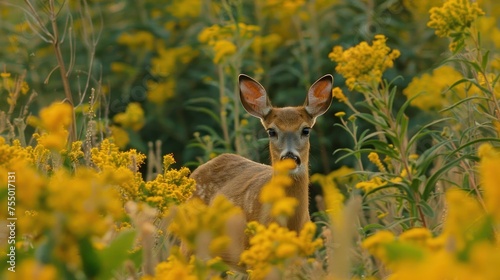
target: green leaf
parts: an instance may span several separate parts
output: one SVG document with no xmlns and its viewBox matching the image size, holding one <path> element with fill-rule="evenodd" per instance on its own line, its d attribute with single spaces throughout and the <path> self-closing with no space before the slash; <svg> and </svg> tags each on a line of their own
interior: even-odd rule
<svg viewBox="0 0 500 280">
<path fill-rule="evenodd" d="M 428 205 L 426 201 L 422 200 L 418 203 L 418 206 L 427 217 L 434 218 L 435 216 L 435 214 L 432 208 Z"/>
<path fill-rule="evenodd" d="M 484 55 L 483 54 L 481 65 L 482 69 L 486 69 L 488 63 L 489 55 L 490 51 L 488 49 Z"/>
<path fill-rule="evenodd" d="M 120 233 L 112 242 L 108 247 L 98 252 L 96 257 L 100 262 L 102 266 L 102 273 L 100 273 L 97 279 L 103 279 L 101 280 L 109 279 L 113 279 L 113 273 L 122 266 L 125 261 L 131 257 L 129 251 L 132 247 L 136 236 L 136 232 L 132 230 Z"/>
<path fill-rule="evenodd" d="M 101 264 L 97 253 L 91 242 L 89 237 L 85 237 L 80 239 L 78 243 L 79 250 L 82 263 L 82 267 L 85 274 L 87 278 L 92 279 L 96 277 L 102 270 Z"/>
<path fill-rule="evenodd" d="M 363 227 L 363 231 L 364 233 L 368 233 L 368 232 L 381 229 L 385 229 L 385 226 L 381 225 L 377 223 L 371 223 L 373 224 L 369 224 Z"/>
<path fill-rule="evenodd" d="M 470 157 L 466 156 L 462 156 L 450 162 L 449 162 L 430 176 L 428 182 L 427 182 L 422 195 L 422 199 L 426 200 L 430 197 L 429 196 L 434 189 L 437 182 L 440 178 L 440 176 L 453 167 L 457 165 L 463 160 Z"/>
<path fill-rule="evenodd" d="M 400 262 L 406 260 L 411 260 L 418 261 L 424 259 L 425 253 L 423 249 L 412 244 L 401 242 L 393 242 L 385 245 L 387 256 L 390 262 Z"/>
<path fill-rule="evenodd" d="M 52 256 L 52 252 L 54 248 L 55 244 L 55 240 L 52 232 L 48 232 L 47 234 L 46 232 L 47 239 L 39 246 L 35 252 L 35 257 L 40 263 L 47 264 L 51 262 Z"/>
</svg>

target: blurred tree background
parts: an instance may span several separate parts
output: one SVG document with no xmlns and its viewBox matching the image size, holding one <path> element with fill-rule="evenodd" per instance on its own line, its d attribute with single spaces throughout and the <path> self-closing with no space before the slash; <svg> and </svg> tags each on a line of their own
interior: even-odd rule
<svg viewBox="0 0 500 280">
<path fill-rule="evenodd" d="M 441 1 L 385 0 L 318 0 L 314 1 L 294 0 L 246 1 L 230 0 L 112 1 L 91 0 L 87 1 L 2 1 L 0 16 L 0 66 L 3 72 L 13 73 L 27 88 L 16 102 L 29 105 L 28 109 L 32 114 L 54 101 L 72 98 L 78 120 L 75 137 L 84 139 L 91 118 L 96 140 L 112 135 L 121 148 L 135 148 L 144 153 L 148 152 L 148 144 L 160 140 L 162 153 L 173 153 L 179 165 L 194 166 L 224 152 L 235 152 L 261 162 L 269 162 L 265 134 L 258 121 L 245 113 L 238 100 L 237 76 L 243 72 L 260 81 L 268 91 L 274 106 L 300 105 L 310 84 L 326 73 L 334 73 L 335 64 L 327 57 L 333 46 L 350 47 L 362 41 L 369 41 L 377 34 L 386 34 L 388 46 L 401 51 L 401 56 L 383 77 L 395 83 L 401 93 L 412 79 L 440 62 L 442 54 L 448 51 L 446 40 L 436 37 L 433 30 L 427 27 L 430 9 Z M 338 120 L 334 113 L 349 110 L 343 103 L 335 101 L 330 111 L 319 119 L 311 138 L 311 172 L 327 173 L 343 165 L 352 165 L 349 158 L 338 163 L 331 158 L 335 149 L 352 146 L 350 137 L 345 137 L 343 129 L 333 126 Z M 412 108 L 408 113 L 412 124 L 425 123 L 429 118 L 428 113 Z M 346 89 L 342 76 L 335 74 L 335 86 Z M 2 91 L 2 110 L 8 110 L 7 91 Z M 495 11 L 494 0 L 483 4 Z M 401 104 L 407 98 L 399 93 L 397 104 Z M 355 101 L 358 93 L 352 92 L 350 98 Z M 60 38 L 60 44 L 53 44 L 53 38 Z M 371 127 L 362 125 L 362 131 Z"/>
</svg>

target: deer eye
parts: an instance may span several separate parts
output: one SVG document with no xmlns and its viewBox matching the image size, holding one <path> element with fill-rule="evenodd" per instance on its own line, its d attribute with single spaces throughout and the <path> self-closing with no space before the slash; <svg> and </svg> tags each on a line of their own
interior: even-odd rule
<svg viewBox="0 0 500 280">
<path fill-rule="evenodd" d="M 302 131 L 302 135 L 304 136 L 308 136 L 310 133 L 311 128 L 307 127 L 305 128 L 303 128 Z"/>
<path fill-rule="evenodd" d="M 267 132 L 270 138 L 271 136 L 272 138 L 277 137 L 277 133 L 275 129 L 270 128 L 266 130 L 268 131 Z"/>
</svg>

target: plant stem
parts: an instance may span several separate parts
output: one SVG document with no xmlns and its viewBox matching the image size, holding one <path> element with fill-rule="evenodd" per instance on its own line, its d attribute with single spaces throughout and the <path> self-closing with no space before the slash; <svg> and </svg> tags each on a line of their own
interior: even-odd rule
<svg viewBox="0 0 500 280">
<path fill-rule="evenodd" d="M 226 105 L 224 104 L 225 90 L 225 83 L 223 69 L 223 65 L 218 65 L 219 88 L 220 115 L 221 125 L 222 130 L 226 148 L 230 148 L 230 140 L 227 123 L 227 116 Z"/>
<path fill-rule="evenodd" d="M 66 101 L 71 107 L 72 112 L 73 120 L 70 127 L 69 136 L 69 145 L 76 140 L 76 126 L 74 112 L 74 104 L 68 77 L 66 71 L 66 69 L 60 47 L 59 34 L 57 23 L 57 12 L 55 11 L 54 0 L 49 0 L 49 14 L 52 27 L 53 35 L 52 45 L 53 45 L 60 72 L 61 78 L 63 85 Z"/>
</svg>

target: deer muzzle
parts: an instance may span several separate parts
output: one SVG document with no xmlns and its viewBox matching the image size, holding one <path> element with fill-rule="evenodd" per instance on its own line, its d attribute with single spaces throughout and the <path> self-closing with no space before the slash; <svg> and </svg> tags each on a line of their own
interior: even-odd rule
<svg viewBox="0 0 500 280">
<path fill-rule="evenodd" d="M 291 152 L 289 152 L 287 153 L 281 157 L 281 160 L 287 159 L 291 159 L 294 160 L 297 166 L 300 166 L 301 162 L 300 157 L 296 155 Z"/>
</svg>

